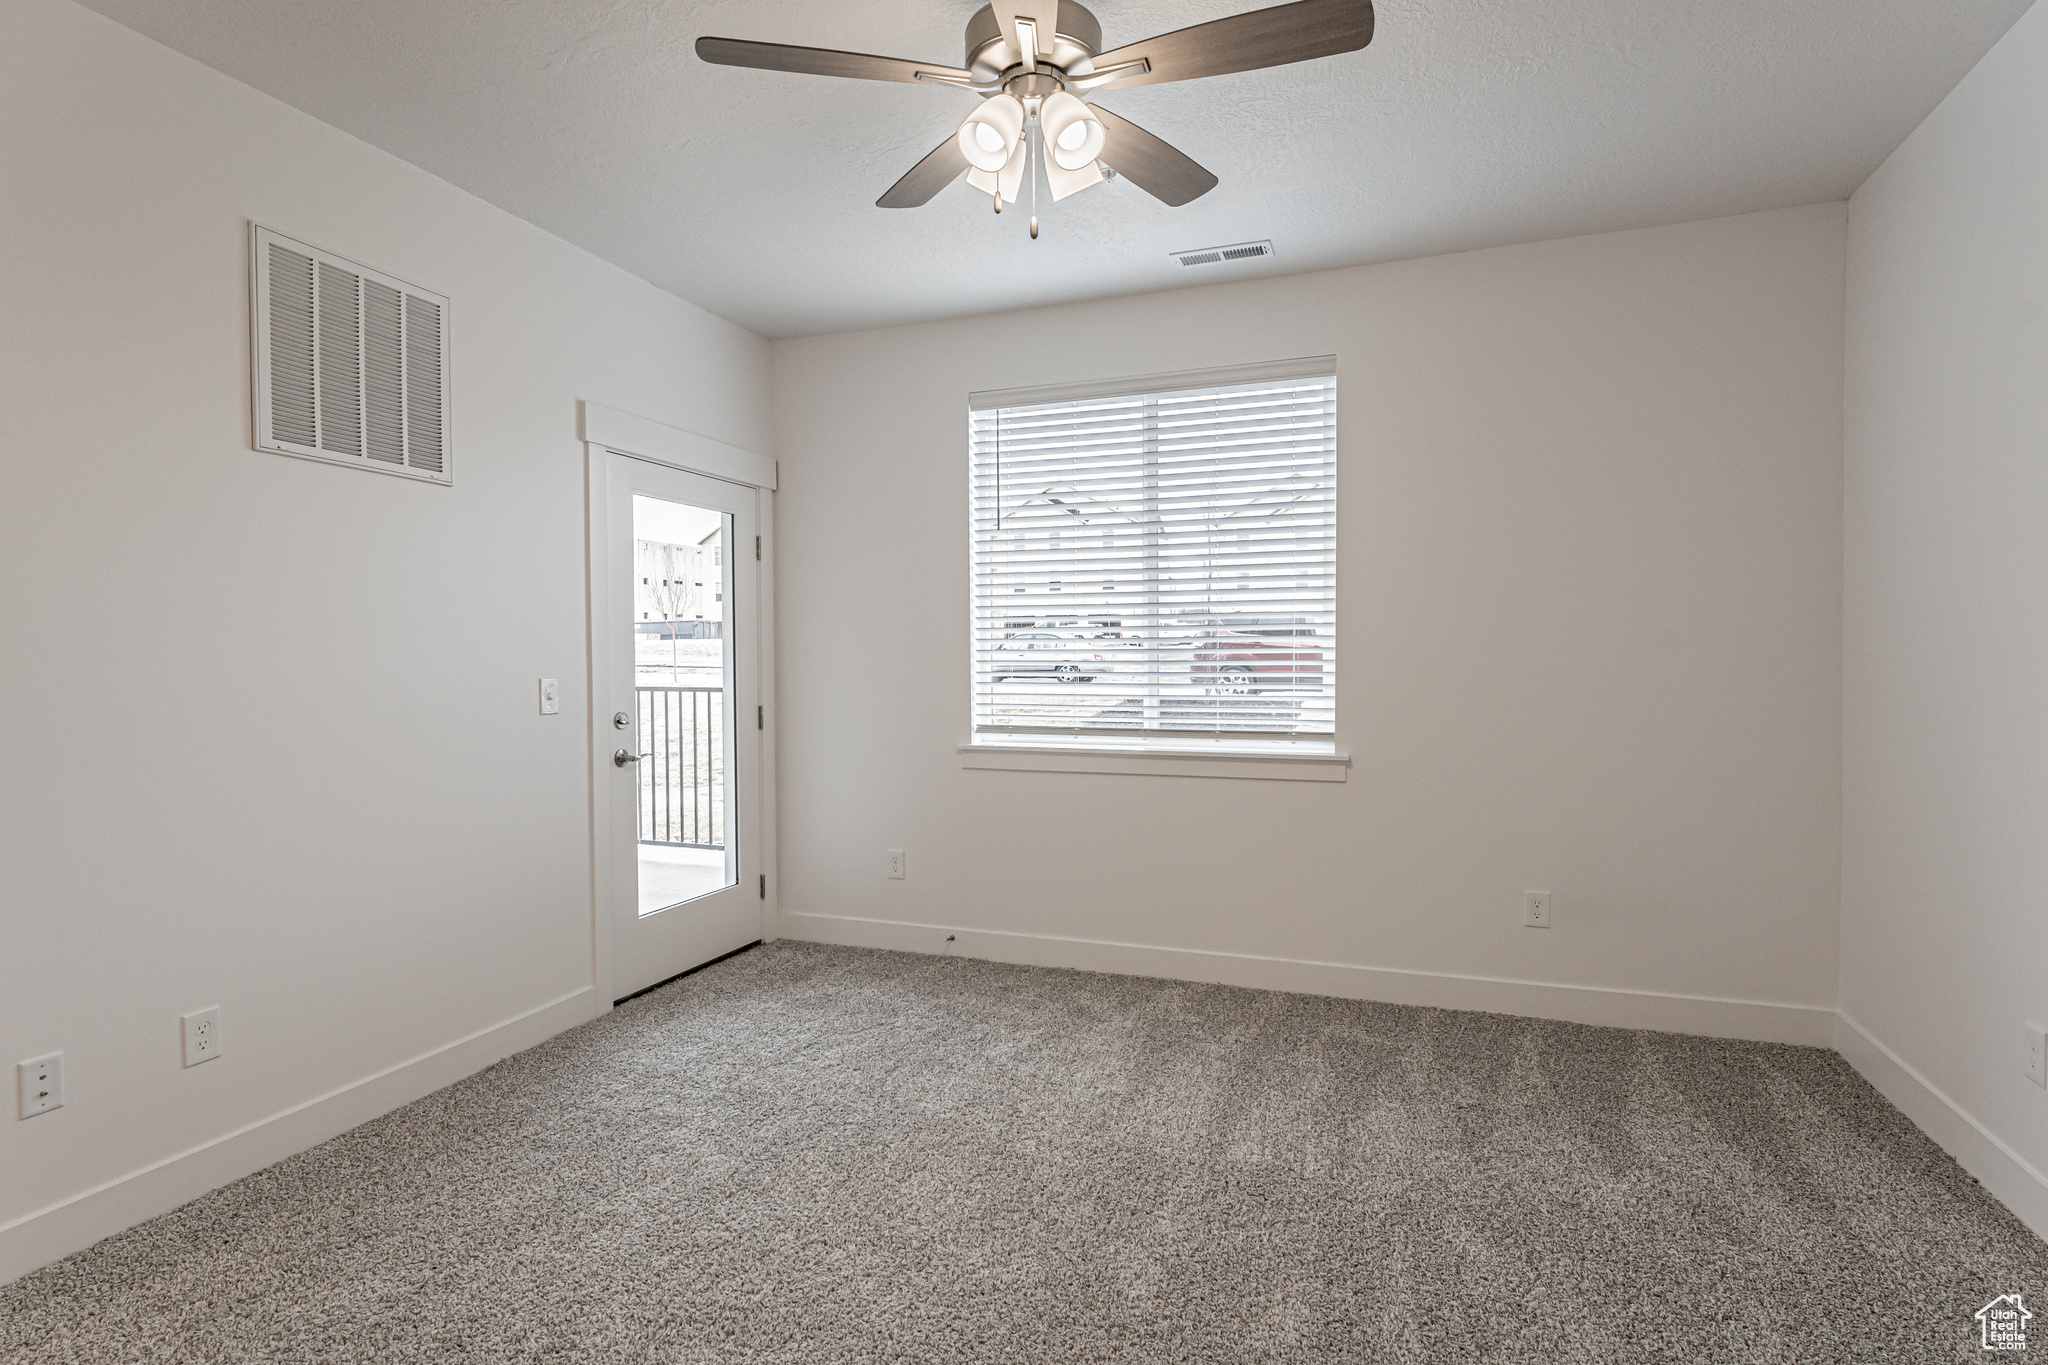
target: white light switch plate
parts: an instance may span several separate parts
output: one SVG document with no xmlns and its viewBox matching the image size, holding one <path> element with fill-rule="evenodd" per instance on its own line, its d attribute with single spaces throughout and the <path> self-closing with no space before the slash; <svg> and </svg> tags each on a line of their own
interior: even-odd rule
<svg viewBox="0 0 2048 1365">
<path fill-rule="evenodd" d="M 540 680 L 540 713 L 544 715 L 553 715 L 560 713 L 560 683 L 558 679 L 544 678 Z"/>
<path fill-rule="evenodd" d="M 184 1067 L 189 1068 L 214 1059 L 222 1053 L 222 1041 L 219 1006 L 215 1006 L 181 1016 L 181 1030 Z"/>
<path fill-rule="evenodd" d="M 62 1106 L 65 1102 L 63 1054 L 58 1052 L 18 1063 L 17 1070 L 19 1093 L 19 1118 L 25 1119 Z"/>
</svg>

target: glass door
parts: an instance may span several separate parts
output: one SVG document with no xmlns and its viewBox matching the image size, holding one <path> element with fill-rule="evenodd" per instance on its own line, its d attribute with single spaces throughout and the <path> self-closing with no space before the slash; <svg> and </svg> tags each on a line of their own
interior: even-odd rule
<svg viewBox="0 0 2048 1365">
<path fill-rule="evenodd" d="M 755 667 L 755 490 L 612 453 L 607 473 L 610 678 L 609 759 L 599 765 L 609 786 L 614 995 L 621 998 L 762 937 L 756 851 L 749 847 L 759 744 Z"/>
<path fill-rule="evenodd" d="M 642 746 L 636 755 L 637 913 L 643 917 L 737 884 L 737 860 L 729 807 L 733 639 L 725 628 L 726 550 L 732 543 L 734 514 L 636 492 L 632 498 L 636 734 Z"/>
</svg>

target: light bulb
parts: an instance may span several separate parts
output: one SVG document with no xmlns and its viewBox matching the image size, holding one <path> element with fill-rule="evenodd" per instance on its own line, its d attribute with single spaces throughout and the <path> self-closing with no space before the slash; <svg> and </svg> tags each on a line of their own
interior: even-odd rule
<svg viewBox="0 0 2048 1365">
<path fill-rule="evenodd" d="M 1085 103 L 1068 92 L 1060 91 L 1045 99 L 1041 112 L 1041 121 L 1049 146 L 1049 160 L 1070 171 L 1078 171 L 1090 165 L 1101 155 L 1106 142 L 1106 131 L 1102 123 Z"/>
<path fill-rule="evenodd" d="M 956 136 L 959 151 L 972 168 L 989 173 L 1000 172 L 1010 159 L 1025 125 L 1025 107 L 1018 99 L 1006 93 L 990 97 L 963 122 Z"/>
</svg>

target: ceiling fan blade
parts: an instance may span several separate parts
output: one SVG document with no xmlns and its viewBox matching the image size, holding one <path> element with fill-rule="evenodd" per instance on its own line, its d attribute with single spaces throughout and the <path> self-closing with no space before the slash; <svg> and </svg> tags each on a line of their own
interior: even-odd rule
<svg viewBox="0 0 2048 1365">
<path fill-rule="evenodd" d="M 960 148 L 956 136 L 949 135 L 946 140 L 914 166 L 876 202 L 880 208 L 909 208 L 922 206 L 970 167 Z"/>
<path fill-rule="evenodd" d="M 1121 88 L 1197 78 L 1287 64 L 1357 50 L 1367 45 L 1373 35 L 1374 15 L 1370 0 L 1297 0 L 1291 3 L 1233 16 L 1154 37 L 1095 57 L 1092 64 L 1098 70 L 1144 59 L 1150 67 L 1104 83 L 1100 88 Z"/>
<path fill-rule="evenodd" d="M 1029 60 L 1052 54 L 1058 18 L 1058 0 L 993 0 L 992 6 L 999 16 L 1002 31 L 1020 55 Z M 1036 35 L 1035 44 L 1027 44 L 1017 28 L 1020 19 L 1031 25 Z"/>
<path fill-rule="evenodd" d="M 1146 192 L 1170 206 L 1179 207 L 1212 190 L 1219 181 L 1216 176 L 1161 139 L 1097 104 L 1091 109 L 1101 121 L 1107 136 L 1100 160 Z"/>
<path fill-rule="evenodd" d="M 857 79 L 910 82 L 920 81 L 919 73 L 949 84 L 973 80 L 969 71 L 939 63 L 928 63 L 828 49 L 712 37 L 698 38 L 695 49 L 701 60 L 716 64 Z"/>
</svg>

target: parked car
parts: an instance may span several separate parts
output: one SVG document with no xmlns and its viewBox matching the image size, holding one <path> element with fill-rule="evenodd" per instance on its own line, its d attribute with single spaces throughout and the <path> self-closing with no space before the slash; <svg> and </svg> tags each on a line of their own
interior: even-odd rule
<svg viewBox="0 0 2048 1365">
<path fill-rule="evenodd" d="M 1190 671 L 1193 680 L 1215 690 L 1255 695 L 1263 690 L 1321 686 L 1325 656 L 1310 630 L 1283 628 L 1254 630 L 1214 629 L 1197 632 Z"/>
<path fill-rule="evenodd" d="M 1008 637 L 992 651 L 992 682 L 1000 683 L 1014 677 L 1049 677 L 1056 681 L 1087 683 L 1106 670 L 1105 658 L 1094 641 L 1075 639 L 1041 631 L 1025 631 Z"/>
</svg>

